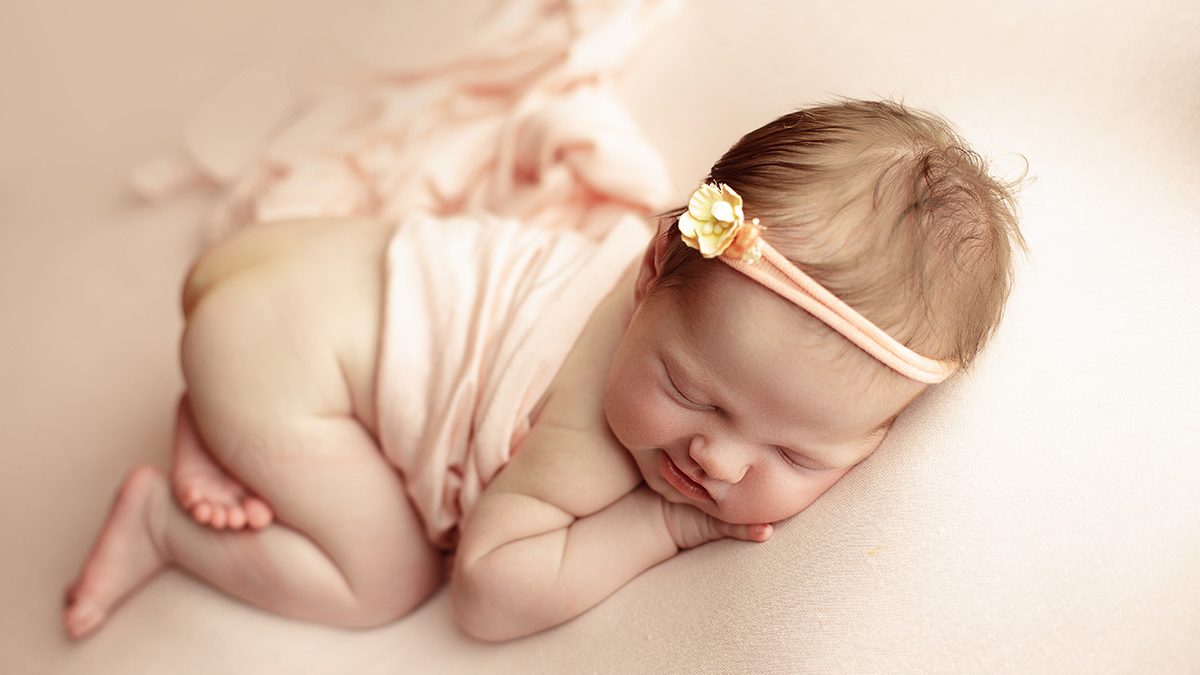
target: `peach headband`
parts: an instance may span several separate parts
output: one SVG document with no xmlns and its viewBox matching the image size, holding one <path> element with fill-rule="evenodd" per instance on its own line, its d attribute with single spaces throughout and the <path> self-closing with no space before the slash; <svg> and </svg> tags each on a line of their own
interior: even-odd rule
<svg viewBox="0 0 1200 675">
<path fill-rule="evenodd" d="M 959 367 L 956 362 L 934 360 L 919 354 L 904 345 L 864 317 L 793 264 L 759 235 L 757 217 L 749 225 L 743 220 L 741 197 L 725 184 L 712 185 L 705 183 L 693 194 L 687 211 L 681 214 L 678 225 L 685 242 L 706 257 L 718 257 L 727 264 L 805 310 L 838 332 L 879 361 L 911 379 L 932 384 L 944 381 Z"/>
</svg>

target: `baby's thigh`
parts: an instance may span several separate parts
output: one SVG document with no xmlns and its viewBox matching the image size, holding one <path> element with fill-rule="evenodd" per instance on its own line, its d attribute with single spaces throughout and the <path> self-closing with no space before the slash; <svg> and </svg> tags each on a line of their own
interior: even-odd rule
<svg viewBox="0 0 1200 675">
<path fill-rule="evenodd" d="M 314 416 L 336 416 L 352 413 L 346 384 L 338 358 L 335 337 L 314 308 L 304 306 L 302 289 L 294 288 L 276 269 L 266 266 L 239 274 L 208 290 L 203 300 L 190 311 L 181 342 L 181 364 L 197 432 L 213 454 L 230 468 L 241 461 L 270 462 L 275 454 L 290 452 L 270 438 L 286 421 Z"/>
<path fill-rule="evenodd" d="M 253 271 L 231 279 L 210 290 L 189 316 L 181 347 L 181 358 L 195 430 L 217 461 L 271 505 L 282 522 L 308 534 L 349 571 L 370 580 L 370 586 L 385 585 L 398 568 L 418 571 L 421 579 L 435 577 L 437 554 L 425 541 L 422 523 L 407 499 L 402 478 L 379 449 L 374 436 L 354 415 L 337 350 L 341 333 L 336 321 L 328 321 L 318 307 L 304 307 L 305 290 L 282 275 Z"/>
<path fill-rule="evenodd" d="M 294 466 L 300 455 L 340 454 L 342 450 L 295 433 L 312 419 L 355 419 L 353 399 L 342 360 L 349 322 L 336 298 L 328 298 L 332 285 L 329 274 L 312 274 L 313 263 L 304 252 L 305 240 L 283 232 L 279 241 L 269 247 L 272 256 L 216 274 L 203 270 L 221 268 L 222 259 L 203 261 L 187 283 L 194 288 L 194 276 L 204 276 L 203 292 L 186 307 L 186 323 L 180 346 L 180 359 L 197 436 L 223 466 L 278 509 L 269 492 L 283 485 L 254 485 L 256 478 L 278 473 L 283 463 Z"/>
<path fill-rule="evenodd" d="M 183 306 L 186 322 L 182 351 L 185 379 L 197 389 L 210 388 L 242 399 L 236 412 L 295 412 L 299 409 L 321 415 L 353 414 L 375 433 L 374 394 L 383 293 L 382 274 L 387 246 L 395 227 L 376 219 L 310 219 L 255 224 L 203 254 L 192 267 L 184 287 Z"/>
</svg>

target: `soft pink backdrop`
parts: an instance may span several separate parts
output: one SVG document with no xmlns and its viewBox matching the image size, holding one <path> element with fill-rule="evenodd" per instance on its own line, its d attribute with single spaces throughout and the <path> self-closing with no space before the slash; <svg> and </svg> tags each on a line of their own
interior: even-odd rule
<svg viewBox="0 0 1200 675">
<path fill-rule="evenodd" d="M 0 8 L 0 539 L 3 549 L 0 672 L 392 672 L 409 670 L 596 671 L 844 671 L 1175 672 L 1200 669 L 1200 466 L 1196 344 L 1200 337 L 1200 169 L 1200 8 L 1189 2 L 899 3 L 692 2 L 673 28 L 645 48 L 621 91 L 639 122 L 667 156 L 680 198 L 738 135 L 789 109 L 832 95 L 891 96 L 944 113 L 987 155 L 1023 152 L 1038 180 L 1023 195 L 1025 231 L 1035 255 L 1025 263 L 1006 325 L 974 375 L 914 405 L 882 450 L 812 508 L 783 527 L 764 554 L 721 542 L 658 567 L 576 622 L 529 640 L 494 648 L 472 644 L 454 630 L 444 593 L 407 620 L 371 633 L 348 633 L 280 620 L 234 602 L 174 571 L 160 577 L 88 643 L 69 645 L 59 625 L 61 587 L 74 575 L 120 479 L 135 461 L 166 464 L 173 409 L 182 385 L 178 364 L 179 288 L 213 195 L 195 192 L 159 206 L 140 206 L 122 187 L 131 169 L 177 144 L 186 118 L 210 93 L 247 65 L 293 51 L 303 38 L 343 15 L 344 2 L 158 3 L 122 0 L 99 4 L 15 0 Z"/>
</svg>

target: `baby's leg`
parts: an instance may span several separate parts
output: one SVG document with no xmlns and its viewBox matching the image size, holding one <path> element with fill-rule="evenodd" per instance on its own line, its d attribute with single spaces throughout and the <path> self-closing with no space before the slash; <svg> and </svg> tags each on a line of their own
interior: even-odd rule
<svg viewBox="0 0 1200 675">
<path fill-rule="evenodd" d="M 376 445 L 373 437 L 352 414 L 330 412 L 329 397 L 344 375 L 327 341 L 295 324 L 297 314 L 276 310 L 273 297 L 245 294 L 246 303 L 206 301 L 190 319 L 182 351 L 189 406 L 200 435 L 222 466 L 273 507 L 277 522 L 259 531 L 218 530 L 197 523 L 171 497 L 166 479 L 152 467 L 132 471 L 79 578 L 70 591 L 65 620 L 73 637 L 93 631 L 114 607 L 165 564 L 175 564 L 236 597 L 273 612 L 292 617 L 350 627 L 376 626 L 402 616 L 423 601 L 441 583 L 440 554 L 425 541 L 421 524 L 404 491 L 401 478 Z"/>
<path fill-rule="evenodd" d="M 171 481 L 175 496 L 196 521 L 220 529 L 227 527 L 237 530 L 247 526 L 253 529 L 261 529 L 270 523 L 274 515 L 268 504 L 250 493 L 245 486 L 217 463 L 195 430 L 185 395 L 181 397 L 177 412 L 175 447 L 171 472 Z"/>
<path fill-rule="evenodd" d="M 67 627 L 73 638 L 85 635 L 102 623 L 111 609 L 166 564 L 175 564 L 240 599 L 285 616 L 350 627 L 374 627 L 399 617 L 420 603 L 441 582 L 438 555 L 423 539 L 420 523 L 402 490 L 398 476 L 384 459 L 370 436 L 355 419 L 298 419 L 278 436 L 290 456 L 282 461 L 250 462 L 258 467 L 246 483 L 259 486 L 278 508 L 279 522 L 260 531 L 220 531 L 198 523 L 171 498 L 166 479 L 157 469 L 141 466 L 130 473 L 77 583 L 68 591 Z"/>
</svg>

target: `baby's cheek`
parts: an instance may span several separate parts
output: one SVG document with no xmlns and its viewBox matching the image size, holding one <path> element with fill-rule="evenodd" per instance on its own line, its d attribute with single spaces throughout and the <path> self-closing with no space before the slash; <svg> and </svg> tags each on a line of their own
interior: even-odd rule
<svg viewBox="0 0 1200 675">
<path fill-rule="evenodd" d="M 729 515 L 737 519 L 728 521 L 747 524 L 756 523 L 772 523 L 792 517 L 805 509 L 824 493 L 836 478 L 813 475 L 800 474 L 772 476 L 773 480 L 760 480 L 753 484 L 742 485 L 736 510 L 731 508 Z"/>
<path fill-rule="evenodd" d="M 610 374 L 605 393 L 605 413 L 611 428 L 626 446 L 643 444 L 634 437 L 643 437 L 661 422 L 661 406 L 657 405 L 652 390 L 639 370 L 626 363 L 621 363 L 616 371 Z"/>
<path fill-rule="evenodd" d="M 657 447 L 662 444 L 662 439 L 668 420 L 659 406 L 656 406 L 652 399 L 643 395 L 634 394 L 620 400 L 620 429 L 613 429 L 621 436 L 626 436 L 622 440 L 633 447 Z"/>
</svg>

